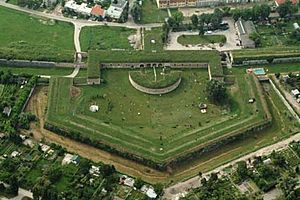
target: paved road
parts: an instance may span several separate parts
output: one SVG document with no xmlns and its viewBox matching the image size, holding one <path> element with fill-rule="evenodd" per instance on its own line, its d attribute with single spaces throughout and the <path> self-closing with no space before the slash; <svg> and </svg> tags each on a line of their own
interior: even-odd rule
<svg viewBox="0 0 300 200">
<path fill-rule="evenodd" d="M 230 162 L 215 169 L 204 174 L 203 175 L 202 177 L 209 177 L 209 174 L 214 173 L 216 173 L 222 171 L 223 169 L 240 161 L 246 161 L 249 159 L 259 156 L 271 154 L 273 150 L 280 150 L 286 148 L 290 142 L 295 141 L 300 141 L 300 133 L 297 133 L 297 134 L 287 139 L 277 143 L 258 150 L 258 151 L 251 153 L 240 158 L 236 160 Z M 164 190 L 164 194 L 163 199 L 177 200 L 178 199 L 186 194 L 189 189 L 194 188 L 200 187 L 200 178 L 201 177 L 197 176 L 183 182 L 181 182 Z"/>
<path fill-rule="evenodd" d="M 4 0 L 0 0 L 0 6 L 2 6 L 16 10 L 24 12 L 38 16 L 56 20 L 63 21 L 71 23 L 80 25 L 81 27 L 86 26 L 97 26 L 104 25 L 121 27 L 134 28 L 138 28 L 143 27 L 147 28 L 158 27 L 162 26 L 162 23 L 158 23 L 148 24 L 142 25 L 136 24 L 132 21 L 124 23 L 106 22 L 100 22 L 84 20 L 82 19 L 78 19 L 68 18 L 61 15 L 54 14 L 42 12 L 26 8 L 21 7 L 7 3 L 6 4 Z"/>
</svg>

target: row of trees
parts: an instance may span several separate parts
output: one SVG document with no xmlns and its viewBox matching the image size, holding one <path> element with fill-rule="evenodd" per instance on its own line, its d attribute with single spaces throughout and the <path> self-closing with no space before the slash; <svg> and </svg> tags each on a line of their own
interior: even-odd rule
<svg viewBox="0 0 300 200">
<path fill-rule="evenodd" d="M 222 21 L 222 19 L 225 14 L 221 9 L 218 8 L 214 10 L 214 13 L 210 14 L 204 13 L 199 16 L 195 15 L 195 14 L 191 16 L 191 20 L 193 27 L 193 28 L 198 29 L 200 34 L 204 34 L 204 28 L 205 26 L 209 28 L 208 29 L 214 30 L 219 29 Z"/>
<path fill-rule="evenodd" d="M 250 8 L 240 9 L 236 9 L 232 11 L 232 16 L 235 21 L 236 21 L 240 18 L 244 19 L 245 20 L 259 21 L 266 20 L 269 16 L 271 12 L 271 10 L 270 6 L 266 4 L 261 4 L 263 5 L 255 5 L 254 7 Z"/>
</svg>

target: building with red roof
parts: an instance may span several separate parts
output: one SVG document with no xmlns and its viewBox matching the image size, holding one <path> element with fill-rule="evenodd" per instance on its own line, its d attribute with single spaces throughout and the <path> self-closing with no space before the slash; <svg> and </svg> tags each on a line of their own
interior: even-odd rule
<svg viewBox="0 0 300 200">
<path fill-rule="evenodd" d="M 287 1 L 285 0 L 275 0 L 276 7 L 277 6 L 278 6 L 285 3 Z M 297 0 L 290 0 L 293 5 L 297 4 L 299 1 Z"/>
<path fill-rule="evenodd" d="M 91 15 L 98 17 L 101 16 L 101 17 L 105 17 L 105 11 L 100 5 L 96 5 L 92 8 Z"/>
</svg>

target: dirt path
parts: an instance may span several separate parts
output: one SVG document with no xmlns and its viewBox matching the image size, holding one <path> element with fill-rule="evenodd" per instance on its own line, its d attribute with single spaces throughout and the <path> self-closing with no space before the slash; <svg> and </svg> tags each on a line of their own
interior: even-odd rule
<svg viewBox="0 0 300 200">
<path fill-rule="evenodd" d="M 75 152 L 81 156 L 92 160 L 96 162 L 100 161 L 109 164 L 113 164 L 116 168 L 119 171 L 135 177 L 140 177 L 146 181 L 151 182 L 162 182 L 166 180 L 169 175 L 144 166 L 116 156 L 109 153 L 82 143 L 77 142 L 73 140 L 60 136 L 43 128 L 45 115 L 45 107 L 47 103 L 48 96 L 48 87 L 42 86 L 38 86 L 35 91 L 27 106 L 26 110 L 31 112 L 35 114 L 41 121 L 31 125 L 31 129 L 25 133 L 33 133 L 33 137 L 37 140 L 39 140 L 43 138 L 47 141 L 56 143 L 66 148 L 71 152 Z"/>
</svg>

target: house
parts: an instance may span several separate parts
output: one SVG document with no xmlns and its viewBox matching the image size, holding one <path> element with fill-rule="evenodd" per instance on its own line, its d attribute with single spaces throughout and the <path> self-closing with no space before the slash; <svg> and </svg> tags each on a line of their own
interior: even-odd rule
<svg viewBox="0 0 300 200">
<path fill-rule="evenodd" d="M 72 154 L 66 153 L 65 156 L 62 161 L 62 165 L 70 164 L 72 160 L 71 160 L 73 156 Z"/>
<path fill-rule="evenodd" d="M 90 9 L 86 3 L 81 3 L 80 5 L 75 2 L 76 1 L 70 0 L 72 1 L 67 1 L 65 4 L 64 8 L 72 11 L 76 13 L 88 16 L 90 16 L 92 9 L 91 7 Z"/>
<path fill-rule="evenodd" d="M 299 90 L 297 89 L 293 89 L 295 90 L 291 90 L 292 95 L 297 98 L 300 94 Z"/>
<path fill-rule="evenodd" d="M 266 164 L 267 165 L 272 163 L 272 160 L 270 158 L 266 158 L 268 159 L 263 160 L 263 164 Z"/>
<path fill-rule="evenodd" d="M 252 21 L 246 21 L 240 18 L 235 24 L 237 30 L 241 45 L 242 46 L 245 48 L 255 48 L 255 43 L 254 41 L 250 39 L 250 35 L 256 31 L 255 27 Z"/>
<path fill-rule="evenodd" d="M 5 138 L 5 134 L 4 133 L 0 133 L 0 139 L 1 139 Z"/>
<path fill-rule="evenodd" d="M 141 189 L 142 192 L 146 194 L 149 198 L 154 199 L 158 196 L 157 195 L 156 192 L 155 192 L 153 187 L 151 186 L 147 187 L 149 186 L 144 185 Z"/>
<path fill-rule="evenodd" d="M 287 0 L 275 0 L 275 6 L 278 7 L 280 5 L 284 4 L 286 1 Z M 291 1 L 292 4 L 294 5 L 298 4 L 298 0 L 288 0 Z"/>
<path fill-rule="evenodd" d="M 41 143 L 38 145 L 42 148 L 41 149 L 45 154 L 50 148 L 50 146 L 46 145 L 42 143 Z"/>
<path fill-rule="evenodd" d="M 30 139 L 25 139 L 23 142 L 23 144 L 30 147 L 31 148 L 35 147 L 34 146 L 34 144 L 32 140 Z"/>
<path fill-rule="evenodd" d="M 90 107 L 90 111 L 93 112 L 98 112 L 99 111 L 99 107 L 96 105 L 91 105 Z"/>
<path fill-rule="evenodd" d="M 90 174 L 95 176 L 98 177 L 100 173 L 100 167 L 97 167 L 92 165 L 90 169 L 89 168 L 89 172 Z"/>
<path fill-rule="evenodd" d="M 92 8 L 91 13 L 91 15 L 96 17 L 100 17 L 104 18 L 105 16 L 105 11 L 100 5 L 96 5 Z"/>
<path fill-rule="evenodd" d="M 79 164 L 80 161 L 80 157 L 77 155 L 75 155 L 71 158 L 71 162 L 76 165 Z"/>
<path fill-rule="evenodd" d="M 156 0 L 158 8 L 168 8 L 175 7 L 173 8 L 180 7 L 211 7 L 220 5 L 233 4 L 247 3 L 256 2 L 262 2 L 266 0 Z"/>
<path fill-rule="evenodd" d="M 134 179 L 129 177 L 125 175 L 123 175 L 120 179 L 120 184 L 126 185 L 126 186 L 130 187 L 134 187 L 135 180 Z"/>
<path fill-rule="evenodd" d="M 128 4 L 129 3 L 125 0 L 115 0 L 114 2 L 113 0 L 110 6 L 107 10 L 106 12 L 106 16 L 108 16 L 115 20 L 119 20 L 121 17 L 125 9 Z"/>
<path fill-rule="evenodd" d="M 11 157 L 14 158 L 20 155 L 21 154 L 17 151 L 13 151 L 11 154 Z"/>
<path fill-rule="evenodd" d="M 7 107 L 7 105 L 3 110 L 3 114 L 7 116 L 8 118 L 10 115 L 12 110 L 11 107 Z"/>
</svg>

